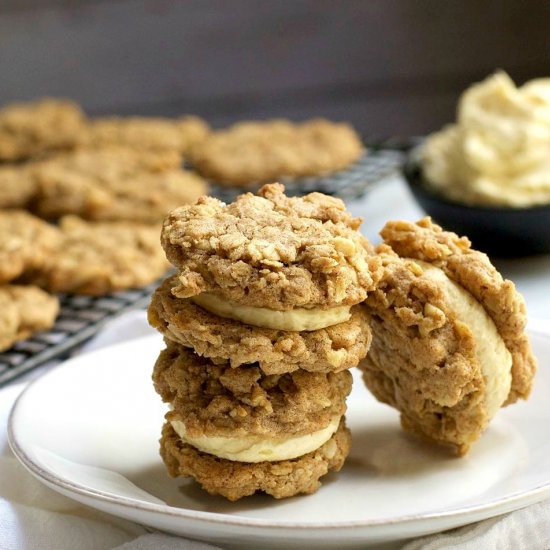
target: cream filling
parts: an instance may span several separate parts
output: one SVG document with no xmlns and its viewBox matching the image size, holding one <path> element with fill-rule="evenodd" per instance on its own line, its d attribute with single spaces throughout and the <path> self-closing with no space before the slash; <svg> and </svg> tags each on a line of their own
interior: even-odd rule
<svg viewBox="0 0 550 550">
<path fill-rule="evenodd" d="M 191 445 L 200 451 L 225 459 L 233 461 L 252 463 L 293 459 L 311 452 L 319 448 L 328 441 L 337 430 L 340 422 L 340 416 L 333 418 L 327 427 L 312 433 L 300 436 L 273 438 L 254 436 L 248 436 L 236 438 L 213 436 L 190 437 L 186 432 L 185 423 L 173 419 L 170 424 L 183 441 Z"/>
<path fill-rule="evenodd" d="M 493 321 L 482 306 L 470 293 L 450 279 L 442 270 L 424 262 L 415 260 L 424 270 L 424 276 L 438 283 L 444 290 L 449 305 L 459 321 L 467 325 L 470 329 L 475 338 L 475 355 L 480 365 L 485 382 L 485 408 L 490 420 L 506 399 L 510 391 L 512 380 L 511 376 L 512 358 Z"/>
<path fill-rule="evenodd" d="M 266 308 L 242 305 L 209 293 L 202 293 L 190 299 L 204 309 L 221 317 L 233 319 L 254 326 L 289 331 L 310 331 L 317 330 L 347 321 L 351 318 L 350 306 L 338 306 L 327 309 L 315 309 L 297 308 L 287 311 L 279 311 Z"/>
</svg>

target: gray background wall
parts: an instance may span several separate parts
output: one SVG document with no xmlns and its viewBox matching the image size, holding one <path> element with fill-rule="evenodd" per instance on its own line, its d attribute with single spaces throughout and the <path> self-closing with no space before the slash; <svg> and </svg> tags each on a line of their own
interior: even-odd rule
<svg viewBox="0 0 550 550">
<path fill-rule="evenodd" d="M 200 113 L 218 126 L 247 117 L 287 116 L 296 120 L 317 115 L 350 120 L 368 137 L 425 133 L 452 119 L 458 93 L 472 81 L 479 80 L 500 66 L 519 81 L 550 73 L 550 2 L 543 0 L 446 0 L 188 0 L 182 1 L 92 0 L 72 1 L 50 0 L 0 0 L 0 103 L 49 95 L 71 97 L 81 102 L 89 113 L 156 114 Z"/>
</svg>

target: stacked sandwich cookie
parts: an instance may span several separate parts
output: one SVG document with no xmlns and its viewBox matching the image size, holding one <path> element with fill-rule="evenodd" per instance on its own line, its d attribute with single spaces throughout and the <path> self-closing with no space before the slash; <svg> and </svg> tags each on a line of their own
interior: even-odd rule
<svg viewBox="0 0 550 550">
<path fill-rule="evenodd" d="M 171 476 L 193 476 L 210 494 L 220 494 L 233 501 L 261 490 L 278 498 L 313 492 L 320 487 L 319 477 L 341 468 L 351 445 L 344 418 L 346 398 L 352 388 L 349 368 L 356 366 L 369 350 L 370 336 L 366 309 L 361 304 L 382 275 L 381 262 L 368 242 L 357 231 L 360 221 L 347 213 L 342 201 L 316 193 L 300 198 L 286 198 L 283 186 L 272 183 L 261 188 L 257 196 L 247 193 L 229 205 L 205 196 L 194 205 L 177 208 L 165 219 L 161 241 L 169 259 L 179 272 L 158 287 L 149 309 L 149 322 L 164 335 L 167 346 L 156 362 L 153 377 L 156 390 L 170 406 L 161 438 L 161 454 Z"/>
</svg>

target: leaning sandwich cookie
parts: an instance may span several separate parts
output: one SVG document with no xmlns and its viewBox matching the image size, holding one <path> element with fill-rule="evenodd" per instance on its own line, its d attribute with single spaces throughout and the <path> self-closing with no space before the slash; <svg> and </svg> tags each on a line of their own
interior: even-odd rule
<svg viewBox="0 0 550 550">
<path fill-rule="evenodd" d="M 427 217 L 415 224 L 402 221 L 388 222 L 380 233 L 385 242 L 377 248 L 384 265 L 384 274 L 377 288 L 365 301 L 373 337 L 370 352 L 361 365 L 367 386 L 378 399 L 398 409 L 405 429 L 433 442 L 450 447 L 459 455 L 465 454 L 485 429 L 500 407 L 528 397 L 536 365 L 525 331 L 526 317 L 524 302 L 511 281 L 504 280 L 484 254 L 471 249 L 468 239 L 443 230 Z"/>
<path fill-rule="evenodd" d="M 260 491 L 282 498 L 318 490 L 321 476 L 341 468 L 350 448 L 350 435 L 344 424 L 345 400 L 352 386 L 349 371 L 367 353 L 370 341 L 366 309 L 360 304 L 381 277 L 381 262 L 371 245 L 356 231 L 360 221 L 349 216 L 341 201 L 316 193 L 300 198 L 286 198 L 282 185 L 264 185 L 257 196 L 247 193 L 228 205 L 205 196 L 194 205 L 178 208 L 165 219 L 161 240 L 168 257 L 179 272 L 157 288 L 149 309 L 149 322 L 165 336 L 167 347 L 159 357 L 153 374 L 156 390 L 170 406 L 161 440 L 161 454 L 171 476 L 193 476 L 207 491 L 234 500 Z"/>
</svg>

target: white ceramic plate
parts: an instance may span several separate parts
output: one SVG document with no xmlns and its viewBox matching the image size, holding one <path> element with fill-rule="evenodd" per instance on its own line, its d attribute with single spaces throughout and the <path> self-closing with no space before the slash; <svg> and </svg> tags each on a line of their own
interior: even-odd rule
<svg viewBox="0 0 550 550">
<path fill-rule="evenodd" d="M 153 390 L 150 378 L 153 363 L 162 346 L 161 337 L 151 336 L 71 359 L 32 384 L 19 398 L 10 416 L 9 433 L 11 448 L 31 473 L 51 488 L 95 508 L 169 532 L 233 547 L 293 547 L 309 543 L 319 547 L 377 544 L 439 531 L 501 514 L 550 497 L 550 439 L 547 434 L 550 423 L 550 330 L 532 323 L 532 343 L 541 364 L 531 400 L 503 409 L 467 458 L 455 459 L 400 432 L 397 412 L 374 401 L 357 377 L 349 403 L 348 422 L 353 434 L 353 449 L 341 473 L 326 475 L 322 488 L 314 495 L 278 501 L 261 494 L 233 503 L 206 494 L 193 481 L 168 479 L 158 453 L 158 440 L 165 408 Z"/>
</svg>

